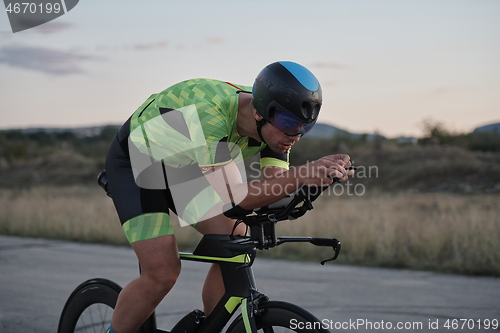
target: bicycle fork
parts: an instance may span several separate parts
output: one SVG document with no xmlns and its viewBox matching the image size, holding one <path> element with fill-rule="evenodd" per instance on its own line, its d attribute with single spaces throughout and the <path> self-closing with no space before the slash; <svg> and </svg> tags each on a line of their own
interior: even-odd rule
<svg viewBox="0 0 500 333">
<path fill-rule="evenodd" d="M 251 298 L 246 298 L 242 300 L 241 307 L 241 311 L 244 325 L 246 333 L 256 333 L 257 331 L 255 319 L 255 316 L 258 316 L 262 310 L 258 308 L 261 301 L 267 301 L 268 297 L 256 291 L 252 293 Z"/>
<path fill-rule="evenodd" d="M 256 290 L 253 274 L 251 267 L 241 267 L 241 263 L 233 263 L 219 262 L 225 287 L 225 293 L 212 312 L 200 326 L 197 332 L 220 332 L 229 321 L 240 306 L 246 333 L 257 333 L 255 318 L 260 312 L 258 305 L 262 301 L 268 300 L 267 296 L 260 293 Z"/>
</svg>

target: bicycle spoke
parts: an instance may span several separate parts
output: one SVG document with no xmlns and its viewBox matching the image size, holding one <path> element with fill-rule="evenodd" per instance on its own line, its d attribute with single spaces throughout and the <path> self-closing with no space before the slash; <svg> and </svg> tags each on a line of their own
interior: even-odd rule
<svg viewBox="0 0 500 333">
<path fill-rule="evenodd" d="M 83 327 L 86 327 L 85 321 L 83 316 L 80 317 L 80 318 L 83 324 Z M 76 328 L 75 331 L 78 331 L 78 328 Z M 77 325 L 78 327 L 78 322 Z"/>
<path fill-rule="evenodd" d="M 108 306 L 103 304 L 93 304 L 84 310 L 78 321 L 75 332 L 86 332 L 101 333 L 106 330 L 106 325 L 110 324 L 111 318 L 111 309 L 113 309 Z"/>
<path fill-rule="evenodd" d="M 99 312 L 101 315 L 101 331 L 105 331 L 104 330 L 106 319 L 107 314 L 109 307 L 105 306 L 104 307 L 104 314 L 103 311 L 99 311 Z M 100 307 L 104 305 L 99 304 Z"/>
<path fill-rule="evenodd" d="M 95 279 L 86 281 L 79 286 L 68 300 L 62 314 L 58 330 L 59 333 L 103 333 L 111 322 L 114 306 L 121 288 L 111 281 L 103 279 Z"/>
<path fill-rule="evenodd" d="M 91 326 L 93 328 L 93 332 L 96 333 L 95 330 L 94 319 L 93 321 L 92 311 L 89 310 L 90 307 L 86 309 L 90 311 L 88 311 L 90 316 Z"/>
</svg>

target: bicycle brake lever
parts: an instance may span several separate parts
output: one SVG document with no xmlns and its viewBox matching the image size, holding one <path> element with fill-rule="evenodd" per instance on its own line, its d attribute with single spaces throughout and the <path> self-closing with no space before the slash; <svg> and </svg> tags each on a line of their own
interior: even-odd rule
<svg viewBox="0 0 500 333">
<path fill-rule="evenodd" d="M 332 261 L 336 259 L 335 255 L 334 257 L 327 259 L 324 260 L 320 262 L 321 264 L 322 265 L 323 265 L 327 262 Z"/>
<path fill-rule="evenodd" d="M 341 249 L 341 245 L 340 241 L 337 240 L 337 244 L 333 245 L 332 247 L 334 251 L 335 255 L 332 258 L 326 259 L 320 262 L 322 264 L 320 265 L 324 265 L 327 262 L 331 261 L 336 260 L 339 254 Z"/>
</svg>

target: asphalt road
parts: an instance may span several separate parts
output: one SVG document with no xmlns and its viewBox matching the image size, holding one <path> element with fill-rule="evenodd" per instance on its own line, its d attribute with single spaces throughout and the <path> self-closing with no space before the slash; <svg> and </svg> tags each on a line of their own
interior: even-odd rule
<svg viewBox="0 0 500 333">
<path fill-rule="evenodd" d="M 257 259 L 254 270 L 258 288 L 272 299 L 295 303 L 307 309 L 333 328 L 343 327 L 345 332 L 378 332 L 401 331 L 428 332 L 462 332 L 499 331 L 483 329 L 484 320 L 500 320 L 500 278 L 470 277 L 411 271 L 340 266 L 333 263 L 322 266 L 317 263 L 309 264 Z M 110 279 L 123 286 L 138 275 L 138 268 L 135 256 L 129 248 L 0 236 L 0 333 L 52 333 L 56 332 L 60 313 L 68 296 L 77 285 L 90 278 L 101 277 Z M 204 276 L 208 268 L 207 264 L 184 262 L 182 273 L 174 289 L 157 309 L 159 327 L 168 328 L 186 313 L 195 308 L 201 308 L 200 294 Z M 455 318 L 459 328 L 445 328 L 447 320 L 450 326 Z M 461 330 L 464 321 L 459 319 L 469 319 Z"/>
</svg>

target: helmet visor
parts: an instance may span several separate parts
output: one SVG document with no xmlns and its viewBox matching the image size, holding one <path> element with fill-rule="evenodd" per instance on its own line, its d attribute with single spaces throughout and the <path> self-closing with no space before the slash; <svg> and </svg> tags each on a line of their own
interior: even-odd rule
<svg viewBox="0 0 500 333">
<path fill-rule="evenodd" d="M 315 124 L 316 120 L 308 123 L 300 119 L 291 112 L 289 111 L 279 109 L 275 109 L 273 116 L 270 122 L 272 125 L 284 133 L 289 136 L 301 136 L 310 131 Z"/>
</svg>

